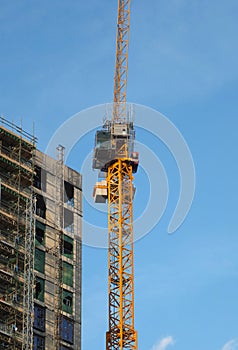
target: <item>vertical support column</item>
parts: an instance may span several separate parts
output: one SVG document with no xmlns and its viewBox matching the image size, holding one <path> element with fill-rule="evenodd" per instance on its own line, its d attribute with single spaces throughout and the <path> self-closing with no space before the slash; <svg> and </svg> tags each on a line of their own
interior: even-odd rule
<svg viewBox="0 0 238 350">
<path fill-rule="evenodd" d="M 24 284 L 23 307 L 23 335 L 22 350 L 33 350 L 33 334 L 34 312 L 34 290 L 35 282 L 34 267 L 35 245 L 35 225 L 36 221 L 35 217 L 36 205 L 36 199 L 33 192 L 34 167 L 35 163 L 35 140 L 33 137 L 32 142 L 33 140 L 31 151 L 31 167 L 32 171 L 30 181 L 30 189 L 31 193 L 26 203 L 25 228 L 25 246 L 24 269 Z M 19 236 L 21 218 L 20 209 L 20 195 L 18 201 L 18 208 L 17 231 Z M 22 141 L 21 137 L 19 148 L 19 164 L 21 163 Z M 19 167 L 18 192 L 20 192 L 21 186 L 21 172 Z"/>
<path fill-rule="evenodd" d="M 114 79 L 114 102 L 113 121 L 116 123 L 124 122 L 127 120 L 126 109 L 126 90 L 127 86 L 128 64 L 128 52 L 129 42 L 130 20 L 130 0 L 118 0 L 118 12 L 117 27 L 116 50 L 116 63 Z"/>
<path fill-rule="evenodd" d="M 109 350 L 137 349 L 137 333 L 134 329 L 134 256 L 133 252 L 134 248 L 133 239 L 133 217 L 132 204 L 133 200 L 132 167 L 125 159 L 119 159 L 112 165 L 108 169 L 107 186 L 108 184 L 108 224 L 109 230 L 108 234 L 109 244 L 108 256 L 109 272 L 108 280 L 109 304 L 109 330 L 106 336 L 106 349 Z"/>
<path fill-rule="evenodd" d="M 35 200 L 32 193 L 31 197 L 26 204 L 26 211 L 25 250 L 24 273 L 24 286 L 23 309 L 23 339 L 22 350 L 33 350 L 33 332 L 34 310 L 34 265 L 35 243 Z"/>
<path fill-rule="evenodd" d="M 62 316 L 61 312 L 62 308 L 62 297 L 63 289 L 62 291 L 63 268 L 62 264 L 63 244 L 63 238 L 64 216 L 64 153 L 64 148 L 61 144 L 57 147 L 58 155 L 58 159 L 56 165 L 56 184 L 55 188 L 56 192 L 55 215 L 56 230 L 55 241 L 55 263 L 54 270 L 55 274 L 54 297 L 54 350 L 60 350 L 61 328 L 61 324 Z"/>
<path fill-rule="evenodd" d="M 82 243 L 82 227 L 81 229 L 82 223 L 82 191 L 75 187 L 74 190 L 74 207 L 75 215 L 74 213 L 75 229 L 75 249 L 74 256 L 75 264 L 74 273 L 75 303 L 75 315 L 74 334 L 75 350 L 81 350 L 81 310 L 82 306 L 81 302 L 82 298 Z"/>
</svg>

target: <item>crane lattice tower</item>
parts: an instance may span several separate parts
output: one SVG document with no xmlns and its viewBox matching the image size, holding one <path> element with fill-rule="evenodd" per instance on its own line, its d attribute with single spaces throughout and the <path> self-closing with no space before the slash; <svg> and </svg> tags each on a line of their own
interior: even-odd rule
<svg viewBox="0 0 238 350">
<path fill-rule="evenodd" d="M 135 190 L 133 184 L 133 173 L 136 173 L 138 166 L 138 153 L 134 151 L 134 143 L 135 135 L 132 112 L 127 106 L 126 101 L 127 76 L 128 72 L 128 52 L 130 21 L 130 0 L 118 0 L 117 36 L 116 45 L 116 63 L 114 81 L 114 102 L 110 120 L 106 120 L 101 130 L 96 131 L 93 168 L 99 170 L 99 178 L 105 176 L 105 179 L 97 182 L 94 188 L 94 197 L 96 202 L 101 203 L 108 201 L 108 283 L 109 309 L 109 329 L 106 335 L 106 350 L 137 349 L 137 333 L 134 327 L 134 256 L 133 229 L 133 199 Z"/>
</svg>

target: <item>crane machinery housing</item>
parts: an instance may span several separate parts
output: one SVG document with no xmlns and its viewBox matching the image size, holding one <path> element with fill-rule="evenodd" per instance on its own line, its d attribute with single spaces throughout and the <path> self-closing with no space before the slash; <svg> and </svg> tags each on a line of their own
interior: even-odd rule
<svg viewBox="0 0 238 350">
<path fill-rule="evenodd" d="M 117 36 L 116 41 L 116 63 L 114 81 L 114 99 L 111 118 L 105 121 L 101 130 L 96 131 L 93 161 L 93 169 L 99 170 L 99 178 L 104 176 L 104 180 L 98 181 L 94 188 L 94 198 L 96 203 L 103 203 L 108 202 L 108 263 L 109 329 L 106 335 L 106 350 L 122 350 L 127 349 L 134 350 L 138 349 L 137 340 L 137 333 L 134 327 L 134 264 L 133 209 L 133 199 L 135 190 L 133 184 L 133 173 L 137 172 L 139 161 L 139 155 L 134 150 L 135 133 L 132 110 L 127 106 L 126 95 L 128 68 L 128 53 L 130 22 L 130 0 L 118 0 Z"/>
</svg>

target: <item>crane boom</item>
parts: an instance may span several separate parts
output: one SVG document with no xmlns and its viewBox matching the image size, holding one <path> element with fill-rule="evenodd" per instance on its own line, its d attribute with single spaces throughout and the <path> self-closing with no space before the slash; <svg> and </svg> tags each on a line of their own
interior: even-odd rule
<svg viewBox="0 0 238 350">
<path fill-rule="evenodd" d="M 134 266 L 133 221 L 133 199 L 135 190 L 133 184 L 133 173 L 136 173 L 138 165 L 138 153 L 134 151 L 134 140 L 135 134 L 133 122 L 130 111 L 128 111 L 126 100 L 127 75 L 128 71 L 128 54 L 130 19 L 130 0 L 118 0 L 117 42 L 116 43 L 116 63 L 114 79 L 114 100 L 111 120 L 107 120 L 104 124 L 102 129 L 96 132 L 93 164 L 93 168 L 99 170 L 99 174 L 106 173 L 106 181 L 97 182 L 94 188 L 94 198 L 97 203 L 104 203 L 108 200 L 108 263 L 109 329 L 106 335 L 106 350 L 137 350 L 137 333 L 134 328 Z"/>
</svg>

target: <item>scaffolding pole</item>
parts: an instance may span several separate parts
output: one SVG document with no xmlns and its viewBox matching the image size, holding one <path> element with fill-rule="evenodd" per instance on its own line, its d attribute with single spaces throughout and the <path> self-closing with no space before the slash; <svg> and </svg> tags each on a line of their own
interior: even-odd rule
<svg viewBox="0 0 238 350">
<path fill-rule="evenodd" d="M 56 226 L 55 249 L 55 265 L 54 269 L 55 273 L 54 280 L 55 284 L 54 301 L 54 310 L 55 314 L 54 325 L 54 350 L 60 350 L 61 331 L 62 311 L 63 283 L 63 265 L 62 261 L 63 247 L 63 238 L 64 216 L 64 156 L 64 152 L 65 148 L 60 144 L 57 148 L 56 178 L 56 184 L 55 188 L 56 192 L 55 219 Z"/>
<path fill-rule="evenodd" d="M 26 221 L 25 244 L 25 252 L 24 275 L 24 287 L 23 310 L 23 339 L 22 350 L 33 350 L 33 331 L 34 309 L 34 263 L 35 241 L 35 199 L 32 194 L 30 198 L 26 204 Z"/>
</svg>

